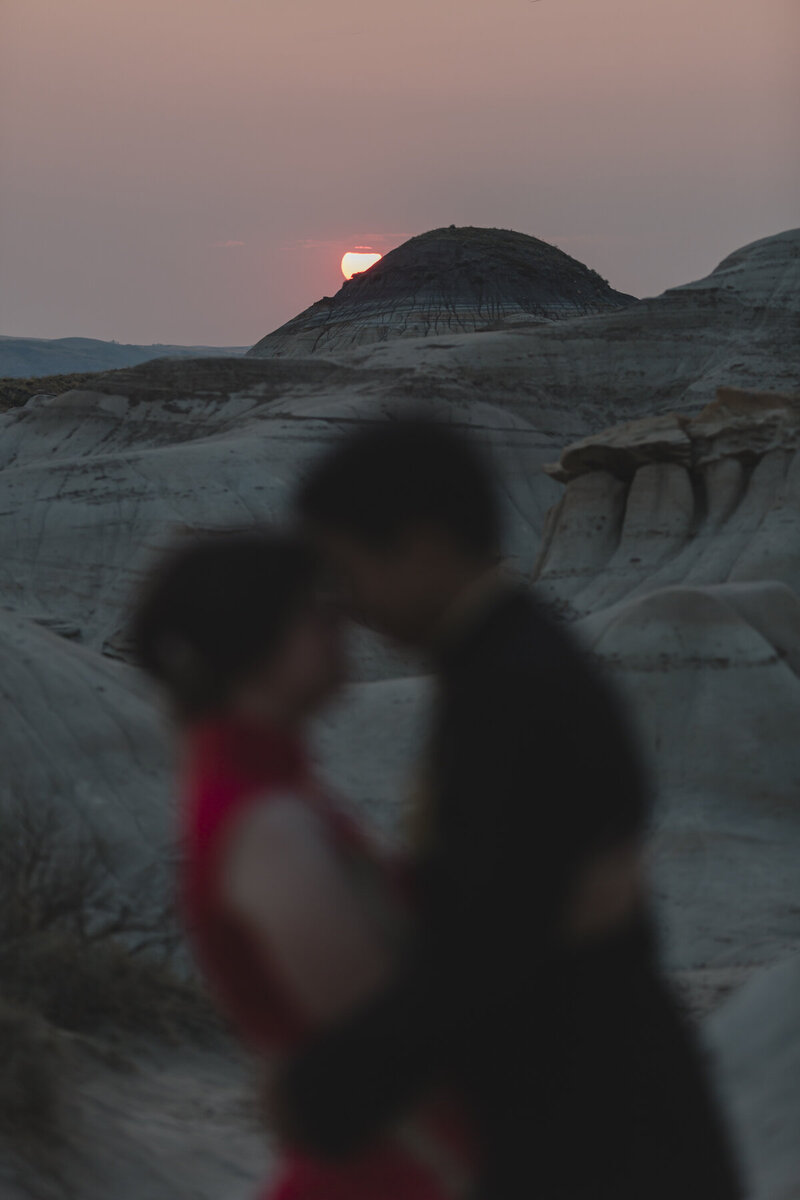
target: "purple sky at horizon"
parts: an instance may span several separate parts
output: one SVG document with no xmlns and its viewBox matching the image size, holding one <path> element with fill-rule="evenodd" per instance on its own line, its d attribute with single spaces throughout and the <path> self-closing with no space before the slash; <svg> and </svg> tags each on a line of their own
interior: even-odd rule
<svg viewBox="0 0 800 1200">
<path fill-rule="evenodd" d="M 247 345 L 341 284 L 341 254 L 360 245 L 384 252 L 417 232 L 452 223 L 513 228 L 553 242 L 604 275 L 618 289 L 644 296 L 707 274 L 723 257 L 744 243 L 800 224 L 800 5 L 794 0 L 405 0 L 401 6 L 361 0 L 0 0 L 0 266 L 3 276 L 0 334 L 37 337 L 88 336 L 140 343 Z"/>
</svg>

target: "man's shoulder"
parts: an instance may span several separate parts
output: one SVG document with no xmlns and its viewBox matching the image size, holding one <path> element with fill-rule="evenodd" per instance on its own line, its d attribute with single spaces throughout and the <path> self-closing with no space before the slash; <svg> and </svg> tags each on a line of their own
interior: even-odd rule
<svg viewBox="0 0 800 1200">
<path fill-rule="evenodd" d="M 460 665 L 467 671 L 506 673 L 518 678 L 527 674 L 540 678 L 552 669 L 558 670 L 567 664 L 587 660 L 578 642 L 526 585 L 519 583 L 507 589 L 487 614 L 469 642 L 464 645 Z"/>
<path fill-rule="evenodd" d="M 577 721 L 600 720 L 602 724 L 620 719 L 618 696 L 609 681 L 568 626 L 564 626 L 527 587 L 521 585 L 507 592 L 487 617 L 444 674 L 445 693 L 452 713 L 485 712 L 489 709 L 547 712 L 554 718 L 565 713 Z"/>
</svg>

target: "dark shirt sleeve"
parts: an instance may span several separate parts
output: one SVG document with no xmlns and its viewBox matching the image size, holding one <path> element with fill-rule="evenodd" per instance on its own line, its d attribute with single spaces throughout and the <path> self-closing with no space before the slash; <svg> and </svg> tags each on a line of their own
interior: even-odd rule
<svg viewBox="0 0 800 1200">
<path fill-rule="evenodd" d="M 581 819 L 592 777 L 615 747 L 600 744 L 609 721 L 568 670 L 532 685 L 528 673 L 507 669 L 454 697 L 441 742 L 442 789 L 438 798 L 440 830 L 422 872 L 426 882 L 422 918 L 415 944 L 395 983 L 369 1004 L 316 1039 L 293 1060 L 285 1076 L 283 1099 L 299 1141 L 322 1154 L 345 1153 L 360 1145 L 402 1113 L 428 1086 L 442 1077 L 459 1078 L 472 1067 L 478 1075 L 499 1053 L 508 1027 L 541 1028 L 533 1016 L 517 1021 L 532 1002 L 547 1003 L 542 986 L 548 957 L 556 952 L 558 921 L 575 864 L 581 860 L 591 823 Z M 513 1065 L 497 1063 L 498 1078 Z"/>
</svg>

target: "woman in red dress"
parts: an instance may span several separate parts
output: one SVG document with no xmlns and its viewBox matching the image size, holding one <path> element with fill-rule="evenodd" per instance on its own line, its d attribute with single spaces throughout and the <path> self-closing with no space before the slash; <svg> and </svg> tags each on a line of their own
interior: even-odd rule
<svg viewBox="0 0 800 1200">
<path fill-rule="evenodd" d="M 177 720 L 182 754 L 182 909 L 196 958 L 220 1007 L 269 1073 L 308 1037 L 385 986 L 401 953 L 413 908 L 401 865 L 382 856 L 315 778 L 303 741 L 307 722 L 330 697 L 342 677 L 338 623 L 317 597 L 315 565 L 304 547 L 287 537 L 267 533 L 231 534 L 206 537 L 168 555 L 147 583 L 134 619 L 134 642 L 140 664 L 164 690 Z M 467 1195 L 473 1177 L 469 1125 L 445 1091 L 422 1104 L 372 1148 L 344 1160 L 322 1161 L 284 1147 L 277 1175 L 264 1194 L 270 1200 L 450 1200 Z"/>
</svg>

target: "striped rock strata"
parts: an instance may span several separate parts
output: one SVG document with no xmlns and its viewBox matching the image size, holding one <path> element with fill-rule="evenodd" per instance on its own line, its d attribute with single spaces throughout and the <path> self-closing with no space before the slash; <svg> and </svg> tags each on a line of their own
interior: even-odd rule
<svg viewBox="0 0 800 1200">
<path fill-rule="evenodd" d="M 558 321 L 615 309 L 634 302 L 634 298 L 614 291 L 598 274 L 555 247 L 533 237 L 507 230 L 451 227 L 427 232 L 390 251 L 376 265 L 348 280 L 333 298 L 324 298 L 257 343 L 249 353 L 258 357 L 282 357 L 337 352 L 398 338 L 418 338 L 444 333 L 460 333 Z"/>
</svg>

